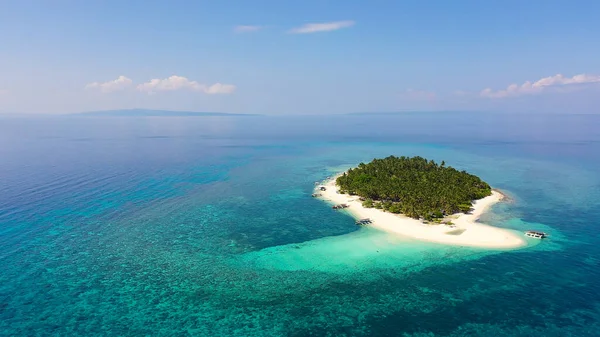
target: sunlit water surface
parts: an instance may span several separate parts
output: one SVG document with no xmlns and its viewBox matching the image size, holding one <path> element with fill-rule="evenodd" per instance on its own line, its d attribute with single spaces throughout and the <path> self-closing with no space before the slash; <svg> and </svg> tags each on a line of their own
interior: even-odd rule
<svg viewBox="0 0 600 337">
<path fill-rule="evenodd" d="M 598 234 L 600 214 L 600 136 L 594 126 L 600 125 L 600 116 L 535 116 L 440 113 L 393 116 L 282 117 L 106 118 L 0 118 L 0 336 L 119 336 L 128 335 L 173 336 L 600 336 L 600 238 Z M 511 200 L 496 206 L 481 219 L 494 225 L 515 230 L 538 229 L 551 234 L 545 241 L 529 240 L 529 247 L 513 251 L 487 250 L 426 243 L 355 226 L 352 217 L 310 197 L 315 182 L 364 161 L 389 155 L 421 155 L 472 172 L 508 194 Z"/>
</svg>

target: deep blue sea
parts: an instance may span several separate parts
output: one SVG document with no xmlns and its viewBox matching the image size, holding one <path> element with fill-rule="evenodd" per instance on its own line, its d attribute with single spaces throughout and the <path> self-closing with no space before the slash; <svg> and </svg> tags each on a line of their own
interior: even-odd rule
<svg viewBox="0 0 600 337">
<path fill-rule="evenodd" d="M 408 113 L 400 115 L 354 115 L 287 117 L 0 117 L 0 336 L 600 336 L 600 115 L 537 115 L 458 113 Z M 545 241 L 531 240 L 526 248 L 508 251 L 467 248 L 420 242 L 356 226 L 352 217 L 310 197 L 315 182 L 361 162 L 390 155 L 421 155 L 473 173 L 510 195 L 510 201 L 497 205 L 481 219 L 499 227 L 517 230 L 538 229 L 551 234 Z"/>
</svg>

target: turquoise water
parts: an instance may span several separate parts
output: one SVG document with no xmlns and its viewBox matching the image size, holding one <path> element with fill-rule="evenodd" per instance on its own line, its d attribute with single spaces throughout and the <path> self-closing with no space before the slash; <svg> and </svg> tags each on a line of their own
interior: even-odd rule
<svg viewBox="0 0 600 337">
<path fill-rule="evenodd" d="M 297 117 L 91 118 L 0 119 L 0 335 L 13 336 L 328 336 L 600 336 L 600 239 L 596 233 L 600 216 L 600 136 L 592 126 L 600 124 L 600 116 L 538 116 L 449 114 L 411 114 L 400 116 Z M 530 239 L 528 248 L 510 251 L 488 250 L 425 243 L 355 226 L 352 218 L 310 197 L 315 182 L 360 162 L 387 155 L 422 155 L 474 173 L 511 196 L 511 201 L 495 206 L 482 220 L 501 227 L 517 230 L 536 229 L 551 233 L 551 238 L 542 242 Z"/>
</svg>

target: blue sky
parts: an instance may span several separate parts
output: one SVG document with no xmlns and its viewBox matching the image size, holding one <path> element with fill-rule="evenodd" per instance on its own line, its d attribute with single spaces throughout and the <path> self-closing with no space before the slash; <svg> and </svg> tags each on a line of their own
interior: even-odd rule
<svg viewBox="0 0 600 337">
<path fill-rule="evenodd" d="M 137 1 L 20 1 L 0 1 L 0 113 L 63 113 L 95 110 L 133 108 L 277 114 L 317 114 L 372 111 L 436 110 L 592 113 L 600 112 L 600 1 L 509 0 L 501 1 Z"/>
</svg>

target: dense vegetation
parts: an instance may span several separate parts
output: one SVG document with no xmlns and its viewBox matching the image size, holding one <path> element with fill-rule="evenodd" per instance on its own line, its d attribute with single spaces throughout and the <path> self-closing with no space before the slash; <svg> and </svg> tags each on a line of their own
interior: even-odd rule
<svg viewBox="0 0 600 337">
<path fill-rule="evenodd" d="M 401 213 L 413 218 L 431 220 L 442 218 L 443 216 L 459 212 L 467 212 L 471 209 L 472 201 L 491 195 L 491 189 L 489 185 L 476 176 L 445 165 L 444 160 L 440 165 L 421 157 L 399 157 L 391 156 L 384 159 L 375 159 L 367 164 L 361 163 L 357 168 L 351 169 L 338 178 L 336 182 L 340 188 L 340 192 L 363 197 L 363 206 L 380 208 L 393 213 Z"/>
</svg>

